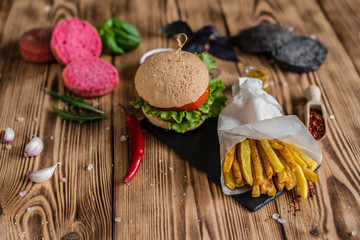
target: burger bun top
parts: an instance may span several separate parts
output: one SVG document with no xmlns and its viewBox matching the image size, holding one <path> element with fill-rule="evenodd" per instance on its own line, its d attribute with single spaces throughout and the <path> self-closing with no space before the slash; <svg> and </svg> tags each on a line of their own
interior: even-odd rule
<svg viewBox="0 0 360 240">
<path fill-rule="evenodd" d="M 194 54 L 184 51 L 181 52 L 181 62 L 179 56 L 179 52 L 173 51 L 165 51 L 149 56 L 139 67 L 135 76 L 135 87 L 139 95 L 152 106 L 159 108 L 164 108 L 181 107 L 185 105 L 196 101 L 203 95 L 207 88 L 209 83 L 209 74 L 206 65 Z"/>
</svg>

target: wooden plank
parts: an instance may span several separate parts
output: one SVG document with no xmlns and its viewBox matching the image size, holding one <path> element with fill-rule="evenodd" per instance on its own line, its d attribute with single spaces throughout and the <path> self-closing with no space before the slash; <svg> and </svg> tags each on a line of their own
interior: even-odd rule
<svg viewBox="0 0 360 240">
<path fill-rule="evenodd" d="M 358 72 L 360 72 L 360 48 L 359 44 L 360 26 L 360 19 L 358 13 L 360 10 L 360 3 L 357 1 L 348 0 L 344 1 L 320 0 L 318 2 L 327 19 L 331 23 L 331 27 L 334 29 L 336 36 L 339 40 L 347 53 L 350 57 Z M 320 35 L 317 37 L 322 38 L 322 36 Z"/>
<path fill-rule="evenodd" d="M 181 169 L 180 165 L 173 165 L 172 160 L 174 153 L 151 134 L 147 132 L 144 133 L 145 141 L 145 154 L 138 172 L 133 180 L 128 185 L 123 185 L 122 181 L 125 176 L 128 166 L 129 152 L 129 139 L 121 141 L 121 137 L 128 137 L 128 131 L 125 123 L 126 113 L 116 104 L 121 103 L 132 112 L 140 116 L 140 111 L 136 111 L 128 103 L 136 98 L 136 92 L 134 86 L 134 77 L 139 64 L 140 57 L 149 50 L 167 46 L 167 39 L 162 37 L 157 31 L 164 22 L 165 10 L 166 5 L 159 1 L 139 1 L 115 2 L 112 9 L 114 16 L 127 21 L 137 27 L 143 40 L 139 48 L 116 59 L 115 64 L 119 70 L 120 84 L 119 88 L 115 89 L 113 102 L 114 148 L 117 150 L 114 155 L 114 203 L 113 207 L 114 217 L 118 217 L 122 220 L 114 224 L 114 239 L 156 239 L 173 238 L 176 230 L 168 226 L 173 224 L 171 200 L 175 197 L 171 191 L 172 181 L 172 173 L 167 169 L 171 166 L 175 169 Z"/>
<path fill-rule="evenodd" d="M 44 88 L 69 94 L 65 89 L 61 77 L 62 68 L 59 64 L 45 65 L 40 65 L 28 63 L 21 59 L 17 47 L 19 37 L 21 33 L 31 28 L 47 24 L 47 17 L 54 23 L 76 15 L 97 24 L 109 16 L 104 7 L 104 2 L 89 1 L 76 3 L 65 1 L 56 1 L 54 6 L 47 7 L 47 1 L 37 1 L 35 5 L 32 1 L 14 1 L 4 25 L 4 33 L 1 45 L 1 53 L 0 66 L 3 66 L 3 77 L 0 83 L 2 91 L 0 98 L 1 120 L 1 129 L 8 125 L 14 128 L 17 135 L 11 150 L 1 149 L 0 175 L 0 207 L 2 211 L 0 218 L 0 235 L 8 239 L 17 239 L 24 232 L 27 239 L 70 239 L 110 239 L 112 235 L 112 129 L 106 130 L 112 123 L 108 120 L 81 125 L 59 120 L 51 109 L 51 105 L 61 106 L 60 102 L 45 95 Z M 62 162 L 51 180 L 42 184 L 33 184 L 27 177 L 27 171 L 48 167 L 58 161 Z M 25 158 L 22 153 L 25 146 L 33 133 L 43 139 L 45 147 L 43 152 L 37 157 L 30 159 Z M 98 99 L 100 106 L 111 119 L 111 95 Z M 90 163 L 94 163 L 94 169 L 90 171 L 85 170 Z M 26 196 L 18 197 L 19 192 L 27 190 Z M 24 122 L 14 121 L 18 117 L 24 117 Z M 32 212 L 27 211 L 28 206 L 33 208 Z M 66 177 L 66 183 L 62 182 L 62 177 Z M 104 58 L 111 61 L 109 57 Z"/>
<path fill-rule="evenodd" d="M 306 102 L 304 92 L 308 84 L 316 84 L 321 88 L 325 105 L 329 114 L 336 116 L 335 120 L 329 120 L 330 133 L 327 138 L 321 142 L 324 155 L 322 166 L 319 171 L 320 179 L 315 185 L 317 196 L 313 201 L 302 201 L 298 204 L 301 209 L 300 217 L 294 217 L 288 213 L 287 202 L 292 201 L 292 196 L 288 194 L 276 200 L 280 215 L 288 220 L 278 232 L 284 238 L 302 238 L 306 236 L 310 237 L 309 233 L 310 229 L 319 229 L 319 238 L 348 238 L 359 222 L 354 219 L 359 213 L 359 202 L 355 203 L 352 199 L 359 198 L 359 183 L 354 181 L 359 178 L 359 172 L 352 170 L 358 168 L 358 146 L 354 143 L 359 141 L 358 128 L 355 117 L 359 113 L 359 109 L 353 108 L 359 101 L 355 96 L 359 89 L 358 85 L 353 85 L 359 78 L 349 56 L 336 36 L 325 16 L 317 4 L 310 1 L 258 1 L 253 11 L 236 1 L 226 0 L 221 0 L 230 33 L 235 35 L 245 26 L 240 23 L 248 23 L 257 24 L 264 21 L 276 22 L 295 29 L 293 33 L 300 34 L 322 36 L 321 41 L 329 48 L 329 53 L 324 65 L 317 72 L 300 75 L 282 71 L 275 65 L 268 61 L 264 60 L 266 68 L 270 66 L 273 83 L 271 92 L 283 106 L 285 114 L 297 114 L 303 120 L 303 107 Z M 246 55 L 241 53 L 241 59 L 246 58 L 257 63 L 253 56 Z M 341 190 L 341 198 L 334 198 L 334 192 L 338 193 Z M 348 209 L 355 209 L 354 213 L 350 213 Z M 263 222 L 259 225 L 268 224 Z"/>
</svg>

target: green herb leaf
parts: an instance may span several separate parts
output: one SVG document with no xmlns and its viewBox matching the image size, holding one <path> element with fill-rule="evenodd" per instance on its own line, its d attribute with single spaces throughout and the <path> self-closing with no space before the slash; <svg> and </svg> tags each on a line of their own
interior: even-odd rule
<svg viewBox="0 0 360 240">
<path fill-rule="evenodd" d="M 63 119 L 74 121 L 78 121 L 81 124 L 87 121 L 90 121 L 102 119 L 106 119 L 109 117 L 99 115 L 82 113 L 80 114 L 73 113 L 68 111 L 64 111 L 59 109 L 54 106 L 52 106 L 53 109 L 57 115 Z"/>
<path fill-rule="evenodd" d="M 96 27 L 97 30 L 104 46 L 104 48 L 117 55 L 122 55 L 126 51 L 130 51 L 138 47 L 142 41 L 136 28 L 128 22 L 120 20 L 116 18 L 110 18 L 105 20 L 102 25 Z"/>
<path fill-rule="evenodd" d="M 63 101 L 64 102 L 68 105 L 71 105 L 77 107 L 81 109 L 84 109 L 96 112 L 101 114 L 105 114 L 105 112 L 93 107 L 88 103 L 80 99 L 76 99 L 69 96 L 65 96 L 52 91 L 48 91 L 47 93 L 52 96 Z"/>
<path fill-rule="evenodd" d="M 197 55 L 205 64 L 209 72 L 217 68 L 215 66 L 214 64 L 215 62 L 215 59 L 209 58 L 209 56 L 208 55 L 203 53 L 199 54 L 195 53 L 195 55 Z"/>
</svg>

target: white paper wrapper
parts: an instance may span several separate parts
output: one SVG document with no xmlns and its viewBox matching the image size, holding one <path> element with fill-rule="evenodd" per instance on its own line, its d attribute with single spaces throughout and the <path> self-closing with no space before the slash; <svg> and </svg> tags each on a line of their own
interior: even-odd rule
<svg viewBox="0 0 360 240">
<path fill-rule="evenodd" d="M 236 80 L 232 88 L 233 98 L 229 100 L 226 106 L 219 115 L 218 126 L 218 134 L 220 146 L 221 166 L 225 156 L 235 144 L 241 142 L 247 138 L 258 139 L 256 140 L 267 139 L 278 139 L 284 142 L 298 146 L 315 161 L 320 165 L 322 158 L 321 148 L 318 143 L 312 136 L 306 127 L 297 116 L 293 115 L 282 116 L 281 107 L 277 100 L 262 89 L 262 80 L 254 78 L 242 77 Z M 244 187 L 231 190 L 225 186 L 222 170 L 221 171 L 221 181 L 223 192 L 229 195 L 239 194 L 250 190 L 252 187 Z"/>
</svg>

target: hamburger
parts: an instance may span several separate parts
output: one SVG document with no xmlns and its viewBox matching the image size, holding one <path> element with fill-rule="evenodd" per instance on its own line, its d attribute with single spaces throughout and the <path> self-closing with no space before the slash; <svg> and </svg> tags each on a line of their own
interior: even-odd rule
<svg viewBox="0 0 360 240">
<path fill-rule="evenodd" d="M 130 103 L 136 108 L 141 108 L 144 114 L 152 124 L 165 129 L 171 129 L 181 133 L 197 128 L 208 118 L 217 116 L 224 106 L 227 99 L 222 94 L 224 87 L 221 80 L 215 82 L 215 78 L 209 76 L 209 71 L 215 69 L 214 64 L 215 60 L 211 59 L 205 54 L 196 55 L 188 52 L 181 52 L 181 61 L 176 51 L 165 51 L 149 56 L 138 69 L 135 76 L 135 87 L 139 95 L 135 101 Z"/>
</svg>

